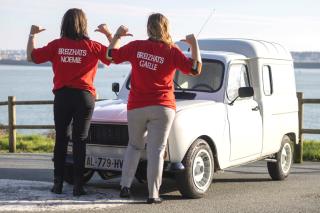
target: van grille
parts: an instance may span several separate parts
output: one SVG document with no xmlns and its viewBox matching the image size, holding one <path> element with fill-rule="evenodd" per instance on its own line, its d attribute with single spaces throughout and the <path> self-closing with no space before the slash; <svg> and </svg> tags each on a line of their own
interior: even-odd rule
<svg viewBox="0 0 320 213">
<path fill-rule="evenodd" d="M 128 129 L 127 125 L 123 125 L 105 124 L 91 124 L 89 132 L 88 139 L 87 143 L 90 144 L 113 145 L 118 146 L 127 146 L 129 137 L 128 134 Z"/>
</svg>

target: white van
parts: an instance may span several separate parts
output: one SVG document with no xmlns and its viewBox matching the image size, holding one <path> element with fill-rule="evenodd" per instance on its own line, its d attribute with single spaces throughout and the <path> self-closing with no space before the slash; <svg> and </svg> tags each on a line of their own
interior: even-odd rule
<svg viewBox="0 0 320 213">
<path fill-rule="evenodd" d="M 199 41 L 203 63 L 202 73 L 196 77 L 184 75 L 180 72 L 176 72 L 175 79 L 175 92 L 177 103 L 176 116 L 169 137 L 165 155 L 164 176 L 176 178 L 178 187 L 183 196 L 193 198 L 202 197 L 210 186 L 215 172 L 231 167 L 266 159 L 269 173 L 273 180 L 284 180 L 289 174 L 293 158 L 293 145 L 298 142 L 298 105 L 296 93 L 293 63 L 290 53 L 280 44 L 258 40 L 242 39 L 204 39 Z M 128 141 L 126 105 L 130 84 L 130 75 L 120 90 L 117 99 L 97 102 L 94 112 L 87 145 L 85 182 L 90 179 L 94 171 L 98 171 L 102 178 L 107 179 L 121 174 L 123 157 Z M 146 157 L 143 153 L 136 175 L 138 180 L 146 180 Z M 72 161 L 68 161 L 65 178 L 67 182 L 72 182 Z M 188 47 L 182 43 L 177 44 L 188 54 Z M 117 92 L 119 84 L 115 83 L 112 90 Z"/>
</svg>

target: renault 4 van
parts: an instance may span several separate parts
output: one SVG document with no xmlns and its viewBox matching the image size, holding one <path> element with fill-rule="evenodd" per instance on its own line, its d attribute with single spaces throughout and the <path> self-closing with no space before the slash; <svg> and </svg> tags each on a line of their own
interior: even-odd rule
<svg viewBox="0 0 320 213">
<path fill-rule="evenodd" d="M 175 94 L 177 102 L 176 114 L 168 140 L 165 157 L 164 176 L 174 178 L 182 195 L 191 198 L 198 198 L 203 196 L 210 186 L 217 171 L 265 159 L 269 174 L 273 180 L 283 180 L 289 175 L 293 159 L 293 152 L 294 144 L 298 142 L 298 104 L 296 94 L 293 60 L 289 52 L 282 46 L 276 43 L 258 40 L 244 39 L 201 39 L 199 43 L 203 64 L 202 73 L 197 77 L 185 75 L 181 72 L 176 72 L 175 79 Z M 123 158 L 128 142 L 127 113 L 127 100 L 130 87 L 130 74 L 120 90 L 118 82 L 113 84 L 113 91 L 118 93 L 117 99 L 97 102 L 94 111 L 87 144 L 84 181 L 88 181 L 96 170 L 103 179 L 113 178 L 120 175 L 123 163 Z M 143 182 L 146 178 L 146 155 L 143 153 L 136 174 L 137 179 Z M 72 161 L 68 161 L 65 178 L 67 182 L 72 183 Z M 180 42 L 176 44 L 189 55 L 188 46 Z M 67 154 L 71 155 L 71 148 Z"/>
</svg>

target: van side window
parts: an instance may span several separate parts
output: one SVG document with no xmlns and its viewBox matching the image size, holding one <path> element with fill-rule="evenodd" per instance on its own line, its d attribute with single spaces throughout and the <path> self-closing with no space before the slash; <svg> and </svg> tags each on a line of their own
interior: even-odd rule
<svg viewBox="0 0 320 213">
<path fill-rule="evenodd" d="M 238 89 L 241 87 L 250 87 L 249 78 L 247 67 L 245 64 L 232 64 L 229 69 L 229 74 L 227 92 L 227 96 L 228 100 L 232 101 L 233 100 L 238 96 Z"/>
<path fill-rule="evenodd" d="M 264 94 L 268 96 L 271 96 L 269 95 L 273 94 L 273 90 L 272 79 L 271 67 L 267 65 L 264 65 L 262 69 L 263 86 Z"/>
</svg>

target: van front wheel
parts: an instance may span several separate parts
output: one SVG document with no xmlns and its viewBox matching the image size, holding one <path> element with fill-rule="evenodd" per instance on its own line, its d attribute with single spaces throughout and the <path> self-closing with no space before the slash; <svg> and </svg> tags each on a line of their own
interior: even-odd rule
<svg viewBox="0 0 320 213">
<path fill-rule="evenodd" d="M 211 149 L 207 142 L 202 139 L 197 139 L 191 146 L 187 152 L 182 162 L 185 168 L 185 170 L 176 174 L 176 180 L 179 190 L 184 197 L 193 198 L 198 198 L 203 197 L 206 192 L 211 184 L 214 171 L 214 161 Z"/>
<path fill-rule="evenodd" d="M 73 185 L 74 181 L 73 170 L 73 165 L 69 164 L 67 164 L 65 165 L 64 174 L 64 181 L 65 181 L 69 184 Z M 83 180 L 83 184 L 87 183 L 90 180 L 94 173 L 94 170 L 89 169 L 85 169 L 84 172 L 82 182 Z"/>
<path fill-rule="evenodd" d="M 268 162 L 267 165 L 268 170 L 269 174 L 273 180 L 284 180 L 289 175 L 293 160 L 293 143 L 288 136 L 284 136 L 282 141 L 282 145 L 281 148 L 277 154 L 276 152 L 275 160 L 276 158 L 276 162 Z"/>
</svg>

